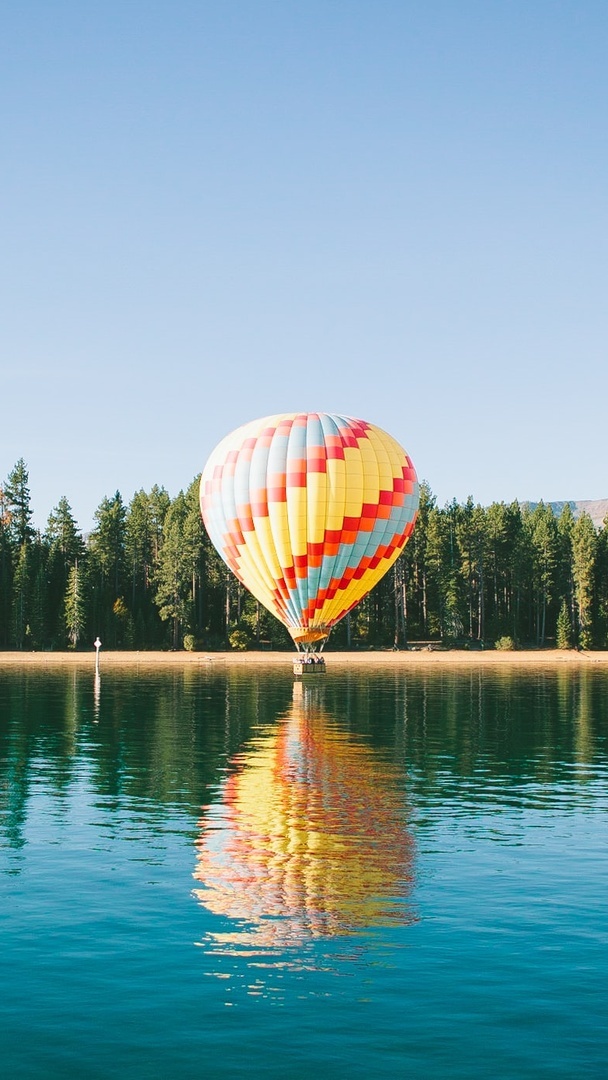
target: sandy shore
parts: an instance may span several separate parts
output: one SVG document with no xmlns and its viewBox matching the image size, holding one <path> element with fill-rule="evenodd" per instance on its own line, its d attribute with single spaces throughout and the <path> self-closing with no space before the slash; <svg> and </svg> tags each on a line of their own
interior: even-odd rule
<svg viewBox="0 0 608 1080">
<path fill-rule="evenodd" d="M 387 667 L 398 668 L 430 666 L 437 667 L 463 666 L 476 667 L 547 667 L 602 665 L 608 667 L 608 652 L 579 652 L 572 650 L 538 650 L 503 652 L 494 651 L 436 650 L 422 649 L 418 651 L 338 652 L 326 652 L 327 666 Z M 102 649 L 100 655 L 100 668 L 137 666 L 144 667 L 175 666 L 184 667 L 195 665 L 265 666 L 288 665 L 294 658 L 296 653 L 263 651 L 239 652 L 164 652 L 106 651 Z M 95 667 L 95 652 L 0 652 L 0 669 L 10 667 Z"/>
</svg>

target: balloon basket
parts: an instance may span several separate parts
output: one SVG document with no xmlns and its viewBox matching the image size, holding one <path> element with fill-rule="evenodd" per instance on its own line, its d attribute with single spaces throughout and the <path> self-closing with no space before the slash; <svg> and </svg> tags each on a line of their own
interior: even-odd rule
<svg viewBox="0 0 608 1080">
<path fill-rule="evenodd" d="M 324 657 L 314 654 L 308 654 L 293 660 L 293 672 L 294 676 L 301 677 L 315 676 L 326 672 L 326 666 Z"/>
</svg>

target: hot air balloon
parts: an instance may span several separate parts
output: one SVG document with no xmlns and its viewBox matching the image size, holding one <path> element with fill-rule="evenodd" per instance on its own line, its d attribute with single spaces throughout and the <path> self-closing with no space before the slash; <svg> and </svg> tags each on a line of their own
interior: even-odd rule
<svg viewBox="0 0 608 1080">
<path fill-rule="evenodd" d="M 381 429 L 365 421 L 327 413 L 291 413 L 271 416 L 248 423 L 223 439 L 212 453 L 202 473 L 200 488 L 201 513 L 210 539 L 228 566 L 253 595 L 285 625 L 299 650 L 312 651 L 325 641 L 331 629 L 372 589 L 397 559 L 414 528 L 419 499 L 416 473 L 410 458 L 396 441 Z"/>
</svg>

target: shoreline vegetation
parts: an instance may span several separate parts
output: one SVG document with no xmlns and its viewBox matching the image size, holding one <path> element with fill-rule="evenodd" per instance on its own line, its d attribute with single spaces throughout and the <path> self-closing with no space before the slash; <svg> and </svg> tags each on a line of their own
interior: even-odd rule
<svg viewBox="0 0 608 1080">
<path fill-rule="evenodd" d="M 127 506 L 119 492 L 99 503 L 91 533 L 81 533 L 65 495 L 51 513 L 44 532 L 34 529 L 27 466 L 21 458 L 0 488 L 0 651 L 45 655 L 73 649 L 76 655 L 99 635 L 105 650 L 144 655 L 190 652 L 195 656 L 264 650 L 264 655 L 291 650 L 291 640 L 285 627 L 237 581 L 213 547 L 201 519 L 198 476 L 173 499 L 159 486 L 137 492 Z M 599 530 L 585 511 L 575 519 L 568 503 L 557 518 L 548 504 L 495 503 L 485 508 L 469 500 L 440 507 L 427 484 L 421 484 L 417 524 L 406 547 L 379 583 L 331 629 L 331 655 L 344 651 L 351 659 L 395 649 L 413 663 L 413 644 L 433 642 L 451 658 L 460 650 L 510 652 L 520 657 L 528 650 L 608 649 L 608 520 Z M 293 602 L 294 617 L 307 602 L 305 587 Z M 343 579 L 330 577 L 342 563 L 327 562 L 328 586 Z M 277 581 L 277 588 L 283 596 L 288 583 Z"/>
<path fill-rule="evenodd" d="M 428 647 L 401 651 L 339 652 L 325 652 L 327 668 L 339 667 L 408 669 L 432 666 L 437 668 L 464 667 L 514 667 L 521 666 L 530 668 L 583 667 L 593 664 L 608 667 L 608 651 L 584 651 L 555 649 L 510 651 L 445 650 Z M 156 668 L 161 667 L 274 667 L 281 666 L 288 669 L 297 654 L 293 652 L 251 651 L 247 652 L 125 651 L 110 651 L 100 652 L 100 674 L 107 668 L 132 667 Z M 95 652 L 0 652 L 0 669 L 11 667 L 65 667 L 95 668 Z"/>
</svg>

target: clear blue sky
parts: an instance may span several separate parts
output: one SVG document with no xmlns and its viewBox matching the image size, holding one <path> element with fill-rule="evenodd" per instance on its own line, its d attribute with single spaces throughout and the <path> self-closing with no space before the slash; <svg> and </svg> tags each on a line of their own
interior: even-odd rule
<svg viewBox="0 0 608 1080">
<path fill-rule="evenodd" d="M 1 146 L 0 193 L 0 479 L 22 455 L 28 464 L 37 525 L 65 493 L 85 530 L 103 496 L 163 483 L 173 495 L 194 477 L 221 436 L 249 419 L 279 411 L 322 410 L 361 416 L 384 427 L 402 442 L 440 500 L 608 498 L 608 4 L 603 0 L 224 0 L 23 0 L 3 4 L 0 37 Z"/>
</svg>

